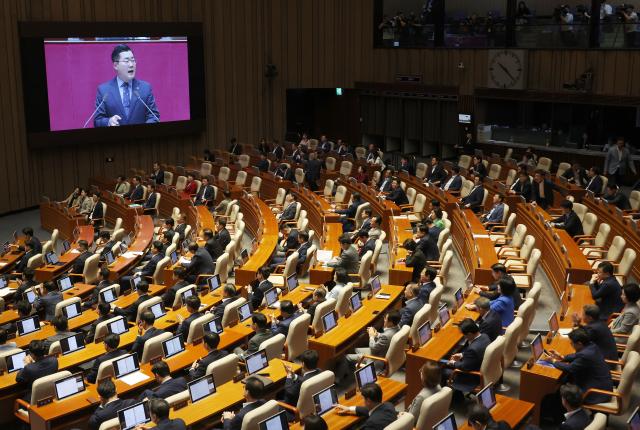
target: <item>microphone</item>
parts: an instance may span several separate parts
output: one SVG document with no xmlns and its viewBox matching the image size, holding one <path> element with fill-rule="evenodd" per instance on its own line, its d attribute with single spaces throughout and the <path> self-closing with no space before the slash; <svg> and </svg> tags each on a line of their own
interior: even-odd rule
<svg viewBox="0 0 640 430">
<path fill-rule="evenodd" d="M 100 108 L 106 101 L 108 97 L 109 93 L 105 93 L 100 103 L 99 104 L 87 120 L 84 124 L 83 129 L 87 126 L 89 122 L 94 116 Z"/>
<path fill-rule="evenodd" d="M 156 120 L 156 121 L 160 122 L 159 118 L 157 116 L 149 107 L 143 100 L 140 96 L 139 91 L 135 89 L 134 94 L 141 102 L 142 102 L 145 107 L 153 116 Z"/>
</svg>

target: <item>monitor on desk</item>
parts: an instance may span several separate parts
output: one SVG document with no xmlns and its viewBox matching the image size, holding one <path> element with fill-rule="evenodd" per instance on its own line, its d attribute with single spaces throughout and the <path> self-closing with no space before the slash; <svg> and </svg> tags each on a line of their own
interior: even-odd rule
<svg viewBox="0 0 640 430">
<path fill-rule="evenodd" d="M 8 373 L 12 373 L 20 370 L 25 366 L 24 361 L 26 357 L 27 353 L 26 351 L 22 351 L 6 356 L 5 360 Z"/>
<path fill-rule="evenodd" d="M 120 378 L 131 373 L 135 372 L 139 370 L 139 366 L 138 359 L 136 354 L 128 354 L 112 362 L 115 377 Z"/>
<path fill-rule="evenodd" d="M 181 293 L 182 302 L 185 303 L 186 299 L 189 297 L 196 295 L 196 289 L 197 288 L 193 287 L 186 290 Z"/>
<path fill-rule="evenodd" d="M 465 280 L 466 288 L 467 292 L 471 291 L 471 290 L 473 287 L 473 281 L 471 271 L 467 276 Z"/>
<path fill-rule="evenodd" d="M 443 305 L 439 308 L 438 313 L 439 319 L 442 326 L 443 326 L 449 321 L 450 317 L 450 315 L 448 309 L 446 306 L 447 305 Z"/>
<path fill-rule="evenodd" d="M 85 337 L 84 333 L 78 333 L 71 336 L 61 339 L 60 342 L 61 351 L 62 355 L 66 355 L 85 348 Z"/>
<path fill-rule="evenodd" d="M 122 254 L 126 253 L 128 249 L 127 245 L 126 245 L 123 240 L 120 245 L 120 254 Z"/>
<path fill-rule="evenodd" d="M 81 305 L 82 304 L 78 301 L 70 304 L 62 308 L 62 312 L 65 317 L 69 320 L 78 316 L 82 314 Z"/>
<path fill-rule="evenodd" d="M 450 413 L 449 415 L 439 422 L 434 426 L 433 425 L 433 430 L 457 430 L 457 424 L 453 413 Z"/>
<path fill-rule="evenodd" d="M 164 307 L 164 303 L 162 301 L 151 306 L 149 309 L 154 315 L 156 320 L 166 315 L 166 311 Z"/>
<path fill-rule="evenodd" d="M 66 253 L 70 249 L 71 245 L 69 241 L 68 240 L 64 240 L 62 243 L 62 247 L 64 252 Z"/>
<path fill-rule="evenodd" d="M 211 395 L 216 392 L 215 384 L 213 379 L 213 375 L 210 374 L 194 380 L 188 383 L 188 387 L 189 393 L 191 399 L 191 403 L 194 403 L 202 399 Z"/>
<path fill-rule="evenodd" d="M 49 252 L 45 255 L 45 259 L 49 265 L 57 265 L 58 262 L 59 264 L 59 259 L 58 255 L 55 252 L 51 251 L 53 252 Z"/>
<path fill-rule="evenodd" d="M 361 298 L 360 293 L 356 292 L 350 297 L 350 301 L 352 312 L 356 313 L 355 312 L 362 308 L 362 302 Z"/>
<path fill-rule="evenodd" d="M 278 300 L 278 292 L 276 288 L 275 287 L 270 289 L 264 293 L 264 297 L 266 306 L 269 307 L 273 306 Z"/>
<path fill-rule="evenodd" d="M 493 384 L 490 384 L 485 387 L 477 394 L 477 398 L 478 402 L 490 410 L 497 404 L 494 387 Z"/>
<path fill-rule="evenodd" d="M 282 411 L 270 417 L 258 423 L 259 430 L 289 430 L 288 418 L 286 411 Z"/>
<path fill-rule="evenodd" d="M 209 287 L 210 292 L 214 292 L 216 290 L 221 286 L 220 276 L 221 275 L 217 274 L 207 279 L 207 283 Z"/>
<path fill-rule="evenodd" d="M 456 303 L 457 308 L 459 309 L 463 306 L 464 302 L 464 297 L 462 288 L 459 288 L 459 289 L 455 291 L 454 295 Z"/>
<path fill-rule="evenodd" d="M 431 329 L 431 325 L 430 321 L 427 321 L 421 325 L 418 329 L 419 345 L 421 347 L 423 346 L 431 339 L 432 335 Z"/>
<path fill-rule="evenodd" d="M 57 283 L 61 292 L 64 292 L 72 288 L 73 288 L 73 283 L 70 277 L 65 275 L 57 280 Z"/>
<path fill-rule="evenodd" d="M 2 276 L 0 276 L 0 289 L 3 289 L 7 287 L 7 283 L 6 279 Z"/>
<path fill-rule="evenodd" d="M 132 291 L 136 291 L 137 290 L 137 286 L 142 279 L 140 275 L 133 275 L 131 279 L 131 285 Z"/>
<path fill-rule="evenodd" d="M 207 323 L 203 326 L 205 332 L 213 332 L 217 334 L 221 334 L 223 331 L 222 321 L 222 317 L 219 317 Z"/>
<path fill-rule="evenodd" d="M 35 316 L 28 317 L 17 321 L 17 326 L 18 336 L 22 336 L 41 330 L 39 319 L 37 315 L 33 315 Z"/>
<path fill-rule="evenodd" d="M 322 316 L 323 329 L 324 333 L 326 333 L 330 331 L 336 327 L 338 319 L 337 315 L 335 311 L 330 311 Z"/>
<path fill-rule="evenodd" d="M 137 426 L 151 421 L 149 411 L 148 400 L 135 404 L 127 408 L 120 410 L 117 412 L 121 430 L 132 430 Z"/>
<path fill-rule="evenodd" d="M 287 277 L 286 283 L 288 292 L 290 292 L 294 290 L 298 287 L 298 282 L 297 277 L 295 273 L 293 273 L 293 274 Z"/>
<path fill-rule="evenodd" d="M 246 357 L 245 359 L 247 372 L 250 375 L 254 374 L 266 368 L 269 363 L 266 354 L 266 350 L 260 350 Z"/>
<path fill-rule="evenodd" d="M 109 250 L 104 253 L 105 259 L 105 263 L 106 261 L 107 265 L 110 265 L 115 262 L 115 258 L 111 250 Z"/>
<path fill-rule="evenodd" d="M 185 348 L 182 342 L 181 335 L 177 335 L 170 338 L 162 342 L 162 346 L 164 358 L 169 358 L 185 350 Z"/>
<path fill-rule="evenodd" d="M 178 255 L 176 251 L 174 251 L 170 254 L 171 264 L 174 265 L 177 263 L 178 259 Z"/>
<path fill-rule="evenodd" d="M 630 417 L 628 421 L 628 426 L 629 430 L 640 430 L 640 406 L 638 406 L 633 412 Z"/>
<path fill-rule="evenodd" d="M 124 317 L 119 317 L 119 318 L 113 321 L 107 325 L 107 328 L 110 334 L 120 334 L 124 333 L 128 331 L 127 324 Z"/>
<path fill-rule="evenodd" d="M 377 382 L 377 377 L 374 365 L 374 363 L 368 363 L 368 364 L 355 371 L 355 378 L 358 389 L 361 390 L 363 386 L 369 383 Z"/>
<path fill-rule="evenodd" d="M 188 250 L 189 244 L 190 244 L 190 240 L 188 239 L 186 239 L 182 242 L 181 246 L 183 250 Z"/>
<path fill-rule="evenodd" d="M 54 383 L 56 395 L 57 400 L 61 400 L 81 392 L 85 391 L 85 386 L 82 373 L 78 373 L 58 380 Z"/>
<path fill-rule="evenodd" d="M 335 385 L 332 385 L 313 395 L 313 400 L 316 410 L 316 415 L 322 415 L 327 412 L 333 409 L 334 405 L 338 403 L 337 393 L 336 390 Z"/>
<path fill-rule="evenodd" d="M 372 295 L 374 295 L 378 293 L 381 289 L 381 282 L 378 274 L 376 276 L 372 278 L 370 282 L 371 286 L 371 291 Z"/>
<path fill-rule="evenodd" d="M 100 300 L 100 301 L 104 303 L 111 303 L 117 300 L 117 296 L 116 287 L 111 287 L 101 290 L 99 294 Z"/>
<path fill-rule="evenodd" d="M 246 248 L 241 251 L 241 259 L 245 261 L 249 258 L 249 252 Z"/>
<path fill-rule="evenodd" d="M 551 333 L 554 334 L 558 332 L 559 330 L 559 323 L 558 318 L 556 312 L 553 312 L 548 320 L 549 328 Z"/>
<path fill-rule="evenodd" d="M 542 355 L 544 351 L 544 349 L 541 335 L 539 334 L 538 333 L 530 344 L 534 361 L 537 361 Z"/>
<path fill-rule="evenodd" d="M 28 288 L 24 293 L 24 298 L 31 304 L 33 304 L 37 296 L 33 288 Z"/>
<path fill-rule="evenodd" d="M 240 322 L 243 322 L 250 318 L 251 318 L 252 314 L 250 303 L 247 302 L 238 308 L 238 317 Z"/>
</svg>

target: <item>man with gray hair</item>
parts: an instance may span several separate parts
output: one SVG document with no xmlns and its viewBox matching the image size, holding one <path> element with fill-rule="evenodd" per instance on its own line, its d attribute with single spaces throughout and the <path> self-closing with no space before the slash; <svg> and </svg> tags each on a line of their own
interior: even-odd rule
<svg viewBox="0 0 640 430">
<path fill-rule="evenodd" d="M 495 340 L 502 332 L 502 322 L 501 317 L 497 312 L 490 310 L 491 303 L 490 299 L 483 297 L 478 297 L 474 302 L 480 317 L 478 321 L 480 333 L 485 334 L 489 337 L 491 341 Z"/>
</svg>

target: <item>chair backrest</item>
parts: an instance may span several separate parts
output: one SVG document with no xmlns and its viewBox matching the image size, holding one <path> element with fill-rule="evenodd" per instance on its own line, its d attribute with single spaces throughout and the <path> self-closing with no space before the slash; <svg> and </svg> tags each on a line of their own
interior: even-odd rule
<svg viewBox="0 0 640 430">
<path fill-rule="evenodd" d="M 462 186 L 460 192 L 460 197 L 464 197 L 468 196 L 471 191 L 472 187 L 473 189 L 473 184 L 470 180 L 464 179 L 462 181 Z"/>
<path fill-rule="evenodd" d="M 311 325 L 314 332 L 318 333 L 323 331 L 322 316 L 331 311 L 335 309 L 336 303 L 336 299 L 330 298 L 324 301 L 317 306 L 314 315 Z"/>
<path fill-rule="evenodd" d="M 583 233 L 586 235 L 592 235 L 594 231 L 598 221 L 598 216 L 593 213 L 589 212 L 584 215 L 584 217 L 582 223 L 583 229 Z"/>
<path fill-rule="evenodd" d="M 573 205 L 573 209 L 574 211 L 578 216 L 581 222 L 585 221 L 584 220 L 584 216 L 588 213 L 588 207 L 583 204 L 574 202 Z"/>
<path fill-rule="evenodd" d="M 258 426 L 260 422 L 264 420 L 277 413 L 278 413 L 279 409 L 278 403 L 274 400 L 269 400 L 264 404 L 248 413 L 244 417 L 242 421 L 241 430 L 258 430 Z"/>
<path fill-rule="evenodd" d="M 440 233 L 438 237 L 437 244 L 438 249 L 440 250 L 444 247 L 444 242 L 449 239 L 450 235 L 450 229 L 444 228 Z"/>
<path fill-rule="evenodd" d="M 23 351 L 21 348 L 15 348 L 0 352 L 0 372 L 4 373 L 7 372 L 6 357 L 13 354 L 19 353 Z"/>
<path fill-rule="evenodd" d="M 378 239 L 375 241 L 375 245 L 371 261 L 371 270 L 372 274 L 377 272 L 377 267 L 379 256 L 380 256 L 383 244 L 382 240 Z"/>
<path fill-rule="evenodd" d="M 164 332 L 147 340 L 144 344 L 142 356 L 140 360 L 140 364 L 151 362 L 150 361 L 155 358 L 163 355 L 162 342 L 172 337 L 174 335 L 169 332 Z"/>
<path fill-rule="evenodd" d="M 628 277 L 631 270 L 635 262 L 637 255 L 635 250 L 629 247 L 624 252 L 619 264 L 618 269 L 616 274 L 624 277 Z"/>
<path fill-rule="evenodd" d="M 34 270 L 39 267 L 43 265 L 43 255 L 42 253 L 38 253 L 29 258 L 27 264 L 27 268 L 34 269 Z"/>
<path fill-rule="evenodd" d="M 505 368 L 510 366 L 515 359 L 518 352 L 518 337 L 522 328 L 523 322 L 522 318 L 516 317 L 512 322 L 507 328 L 504 333 L 505 343 L 503 357 L 503 363 Z"/>
<path fill-rule="evenodd" d="M 121 428 L 120 425 L 119 418 L 117 417 L 112 419 L 102 422 L 98 429 L 99 430 L 117 430 Z"/>
<path fill-rule="evenodd" d="M 431 293 L 429 297 L 429 301 L 430 309 L 428 318 L 433 327 L 437 318 L 437 312 L 439 303 L 441 298 L 444 291 L 444 286 L 438 284 L 435 289 Z"/>
<path fill-rule="evenodd" d="M 395 421 L 384 427 L 384 430 L 412 430 L 413 426 L 414 416 L 409 413 L 404 413 L 399 415 Z"/>
<path fill-rule="evenodd" d="M 408 200 L 408 204 L 414 204 L 416 197 L 417 193 L 415 189 L 416 188 L 410 187 L 406 190 L 406 195 Z"/>
<path fill-rule="evenodd" d="M 340 171 L 339 171 L 341 175 L 347 176 L 351 175 L 352 168 L 353 166 L 352 162 L 351 162 L 347 160 L 343 160 L 341 164 Z"/>
<path fill-rule="evenodd" d="M 325 370 L 319 374 L 312 377 L 302 383 L 300 387 L 300 392 L 297 405 L 297 408 L 299 412 L 300 420 L 307 416 L 315 413 L 316 409 L 313 400 L 313 395 L 329 387 L 334 384 L 335 376 L 332 371 Z"/>
<path fill-rule="evenodd" d="M 498 336 L 486 349 L 481 366 L 480 371 L 483 376 L 483 381 L 485 385 L 498 382 L 502 376 L 503 369 L 502 366 L 502 357 L 504 352 L 505 342 L 504 336 Z"/>
<path fill-rule="evenodd" d="M 328 178 L 325 182 L 324 188 L 323 191 L 323 195 L 326 197 L 331 197 L 332 195 L 335 182 L 333 180 L 329 179 Z"/>
<path fill-rule="evenodd" d="M 358 159 L 365 158 L 366 156 L 366 148 L 365 148 L 361 146 L 357 146 L 354 150 L 355 154 Z"/>
<path fill-rule="evenodd" d="M 255 193 L 259 193 L 261 189 L 262 178 L 258 176 L 254 176 L 251 182 L 250 188 L 250 192 Z"/>
<path fill-rule="evenodd" d="M 608 184 L 608 177 L 604 175 L 600 175 L 600 177 L 602 181 L 602 187 L 600 191 L 600 194 L 604 194 L 605 192 L 605 190 Z"/>
<path fill-rule="evenodd" d="M 551 171 L 552 161 L 550 158 L 546 157 L 539 157 L 538 162 L 536 169 L 541 169 L 546 171 L 549 172 Z"/>
<path fill-rule="evenodd" d="M 535 315 L 535 301 L 531 298 L 527 298 L 523 302 L 518 309 L 516 316 L 521 318 L 523 322 L 522 328 L 518 337 L 518 342 L 520 343 L 524 341 L 528 335 L 531 324 Z"/>
<path fill-rule="evenodd" d="M 250 163 L 250 156 L 246 154 L 242 154 L 238 156 L 238 162 L 243 169 L 248 167 Z"/>
<path fill-rule="evenodd" d="M 55 316 L 62 316 L 63 314 L 63 310 L 65 307 L 74 303 L 80 303 L 81 301 L 80 297 L 71 297 L 73 298 L 66 299 L 61 301 L 56 304 L 55 309 Z"/>
<path fill-rule="evenodd" d="M 283 205 L 286 197 L 287 192 L 286 189 L 282 188 L 278 188 L 278 189 L 275 200 L 275 204 L 280 206 Z"/>
<path fill-rule="evenodd" d="M 632 190 L 629 196 L 629 203 L 632 210 L 636 211 L 640 210 L 640 191 L 636 190 Z"/>
<path fill-rule="evenodd" d="M 290 324 L 285 344 L 287 348 L 287 358 L 290 362 L 295 359 L 308 349 L 308 338 L 307 334 L 311 319 L 311 314 L 305 313 L 293 320 Z"/>
<path fill-rule="evenodd" d="M 187 183 L 187 179 L 186 176 L 178 176 L 176 180 L 176 182 L 175 187 L 177 191 L 184 191 L 185 188 Z"/>
<path fill-rule="evenodd" d="M 521 247 L 525 239 L 527 231 L 527 229 L 526 225 L 522 224 L 518 224 L 515 229 L 514 233 L 511 240 L 510 245 L 517 248 Z"/>
<path fill-rule="evenodd" d="M 470 164 L 471 166 L 471 160 L 472 162 L 471 156 L 464 154 L 459 157 L 458 166 L 459 166 L 465 169 L 469 169 Z"/>
<path fill-rule="evenodd" d="M 235 183 L 238 186 L 244 186 L 246 182 L 247 176 L 247 172 L 241 170 L 240 172 L 239 170 L 236 176 Z"/>
<path fill-rule="evenodd" d="M 119 229 L 114 229 L 113 235 L 112 236 L 113 240 L 118 241 L 122 241 L 122 240 L 126 234 L 125 230 L 122 228 L 117 228 Z"/>
<path fill-rule="evenodd" d="M 426 163 L 421 162 L 416 165 L 416 172 L 415 176 L 422 180 L 426 177 L 428 171 L 428 167 Z"/>
<path fill-rule="evenodd" d="M 305 180 L 305 176 L 304 171 L 302 168 L 296 168 L 295 171 L 295 181 L 299 184 L 303 184 Z"/>
<path fill-rule="evenodd" d="M 498 164 L 491 164 L 488 174 L 488 177 L 494 180 L 498 180 L 499 179 L 502 168 L 502 166 Z"/>
<path fill-rule="evenodd" d="M 481 205 L 481 207 L 485 208 L 486 202 L 488 198 L 489 193 L 488 189 L 484 189 L 483 192 L 483 197 Z"/>
<path fill-rule="evenodd" d="M 621 397 L 618 400 L 620 407 L 620 414 L 625 412 L 628 409 L 631 398 L 633 384 L 640 369 L 640 353 L 631 350 L 624 365 L 618 386 L 614 391 L 618 393 Z"/>
<path fill-rule="evenodd" d="M 123 221 L 121 217 L 117 217 L 119 218 L 116 218 L 116 222 L 115 222 L 113 231 L 115 236 L 115 232 L 116 232 L 122 228 Z"/>
<path fill-rule="evenodd" d="M 165 256 L 158 262 L 154 271 L 152 278 L 154 284 L 158 285 L 162 285 L 164 282 L 164 270 L 169 266 L 171 262 L 171 257 Z"/>
<path fill-rule="evenodd" d="M 560 162 L 559 164 L 555 175 L 558 177 L 562 176 L 567 170 L 571 169 L 571 164 L 566 162 Z"/>
<path fill-rule="evenodd" d="M 519 255 L 524 261 L 528 260 L 535 246 L 535 237 L 532 235 L 527 235 L 522 246 L 519 251 Z"/>
<path fill-rule="evenodd" d="M 53 246 L 53 242 L 51 240 L 47 241 L 46 241 L 42 247 L 42 253 L 41 251 L 42 259 L 42 264 L 46 264 L 45 257 L 49 252 L 54 252 L 55 254 L 55 250 Z"/>
<path fill-rule="evenodd" d="M 55 388 L 54 383 L 58 380 L 72 375 L 70 371 L 64 370 L 37 379 L 33 382 L 30 403 L 32 405 L 36 405 L 38 401 L 46 398 L 55 396 Z"/>
<path fill-rule="evenodd" d="M 333 157 L 326 157 L 325 160 L 325 166 L 328 171 L 334 171 L 336 167 L 336 159 Z"/>
<path fill-rule="evenodd" d="M 225 307 L 222 319 L 222 323 L 223 327 L 228 326 L 230 323 L 238 320 L 237 309 L 245 303 L 246 303 L 246 299 L 240 296 L 239 298 L 230 303 Z"/>
<path fill-rule="evenodd" d="M 615 236 L 612 241 L 606 254 L 606 259 L 617 262 L 620 258 L 623 252 L 626 245 L 626 239 L 621 236 Z"/>
<path fill-rule="evenodd" d="M 607 421 L 607 415 L 598 412 L 593 415 L 593 418 L 591 422 L 584 430 L 604 430 L 606 429 Z"/>
<path fill-rule="evenodd" d="M 408 325 L 404 325 L 392 338 L 385 357 L 388 361 L 387 376 L 390 377 L 399 369 L 403 366 L 406 360 L 406 352 L 405 350 L 410 332 L 410 328 Z"/>
<path fill-rule="evenodd" d="M 51 240 L 53 251 L 55 252 L 57 248 L 57 244 L 59 236 L 59 231 L 56 227 L 55 229 L 53 229 L 51 236 Z"/>
<path fill-rule="evenodd" d="M 444 255 L 442 259 L 442 265 L 438 273 L 439 276 L 443 285 L 446 285 L 448 280 L 449 271 L 451 267 L 453 260 L 453 252 L 450 248 Z"/>
<path fill-rule="evenodd" d="M 362 256 L 358 273 L 360 279 L 360 283 L 361 287 L 362 287 L 368 283 L 371 277 L 371 262 L 373 253 L 370 249 Z"/>
<path fill-rule="evenodd" d="M 413 345 L 419 345 L 419 335 L 418 328 L 428 320 L 431 312 L 431 306 L 428 304 L 426 304 L 418 310 L 414 316 L 411 326 L 409 334 Z"/>
<path fill-rule="evenodd" d="M 164 175 L 163 184 L 169 186 L 170 186 L 174 183 L 173 182 L 174 173 L 169 171 L 165 171 Z"/>
<path fill-rule="evenodd" d="M 181 403 L 188 402 L 190 398 L 190 394 L 189 390 L 185 390 L 183 391 L 170 396 L 165 399 L 171 408 L 176 405 Z"/>
<path fill-rule="evenodd" d="M 218 175 L 218 180 L 224 181 L 228 181 L 229 179 L 230 174 L 230 170 L 228 167 L 224 166 L 220 168 Z"/>
<path fill-rule="evenodd" d="M 162 298 L 158 296 L 156 296 L 142 302 L 138 307 L 138 309 L 136 317 L 136 324 L 139 322 L 142 314 L 144 312 L 152 306 L 156 304 L 156 303 L 160 303 L 162 302 Z"/>
<path fill-rule="evenodd" d="M 419 193 L 418 195 L 417 193 L 413 206 L 413 212 L 420 213 L 423 211 L 426 204 L 426 199 L 427 201 L 426 195 Z"/>
<path fill-rule="evenodd" d="M 353 293 L 353 286 L 351 283 L 347 283 L 341 290 L 336 301 L 336 305 L 335 309 L 339 317 L 345 316 L 350 310 L 350 298 Z"/>
<path fill-rule="evenodd" d="M 238 367 L 239 357 L 235 354 L 232 353 L 211 363 L 207 366 L 206 373 L 207 375 L 212 374 L 216 385 L 219 386 L 227 382 L 231 381 L 238 372 Z"/>
<path fill-rule="evenodd" d="M 214 275 L 220 275 L 220 282 L 227 282 L 229 272 L 228 267 L 230 259 L 229 253 L 225 252 L 216 260 L 216 265 Z"/>
<path fill-rule="evenodd" d="M 90 284 L 96 283 L 98 281 L 100 256 L 99 254 L 95 254 L 86 259 L 84 264 L 83 273 L 85 283 Z"/>
<path fill-rule="evenodd" d="M 286 339 L 284 334 L 280 333 L 265 340 L 260 344 L 258 350 L 265 350 L 267 356 L 267 360 L 270 360 L 274 358 L 281 358 L 282 354 L 283 354 L 285 341 Z"/>
<path fill-rule="evenodd" d="M 343 203 L 346 197 L 347 189 L 344 185 L 339 185 L 336 190 L 336 193 L 334 197 L 334 201 L 337 203 Z"/>
<path fill-rule="evenodd" d="M 286 260 L 283 272 L 283 278 L 285 279 L 292 274 L 296 272 L 299 255 L 297 251 L 289 255 Z"/>
<path fill-rule="evenodd" d="M 94 339 L 96 343 L 102 340 L 108 333 L 108 325 L 114 321 L 121 318 L 122 317 L 118 316 L 113 318 L 112 318 L 99 323 L 96 326 L 94 334 Z"/>
<path fill-rule="evenodd" d="M 203 177 L 211 175 L 212 169 L 212 164 L 208 162 L 202 162 L 201 165 L 200 173 Z"/>
<path fill-rule="evenodd" d="M 537 306 L 538 302 L 542 289 L 542 284 L 539 282 L 534 282 L 532 287 L 528 292 L 526 298 L 530 298 L 534 300 L 534 307 Z"/>
<path fill-rule="evenodd" d="M 375 170 L 372 175 L 372 180 L 376 185 L 380 180 L 381 176 L 381 172 L 379 170 Z"/>
<path fill-rule="evenodd" d="M 629 353 L 633 351 L 640 352 L 640 325 L 636 324 L 633 327 L 626 344 L 622 355 L 620 359 L 624 364 L 628 359 Z"/>
<path fill-rule="evenodd" d="M 517 171 L 514 169 L 509 169 L 505 182 L 506 187 L 510 187 L 515 182 L 516 174 L 517 176 Z"/>
<path fill-rule="evenodd" d="M 418 430 L 432 430 L 435 425 L 449 414 L 453 394 L 453 390 L 449 387 L 442 387 L 442 389 L 436 393 L 423 400 L 420 410 L 419 416 L 415 428 Z"/>
<path fill-rule="evenodd" d="M 192 321 L 189 327 L 189 330 L 186 341 L 187 344 L 192 344 L 196 341 L 199 341 L 204 335 L 204 325 L 210 321 L 214 319 L 213 313 L 207 313 Z"/>
</svg>

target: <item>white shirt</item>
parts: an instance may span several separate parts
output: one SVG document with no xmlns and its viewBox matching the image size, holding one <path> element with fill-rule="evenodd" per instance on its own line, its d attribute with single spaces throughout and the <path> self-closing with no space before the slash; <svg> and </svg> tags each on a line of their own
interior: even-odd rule
<svg viewBox="0 0 640 430">
<path fill-rule="evenodd" d="M 607 3 L 602 3 L 600 9 L 600 19 L 604 19 L 605 17 L 613 14 L 613 11 L 612 6 Z"/>
<path fill-rule="evenodd" d="M 448 190 L 454 180 L 454 179 L 458 177 L 458 175 L 453 175 L 446 183 L 444 189 L 445 191 Z"/>
<path fill-rule="evenodd" d="M 578 408 L 578 409 L 571 411 L 568 412 L 564 414 L 565 420 L 565 421 L 567 420 L 573 415 L 581 411 L 582 409 L 583 408 Z"/>
</svg>

